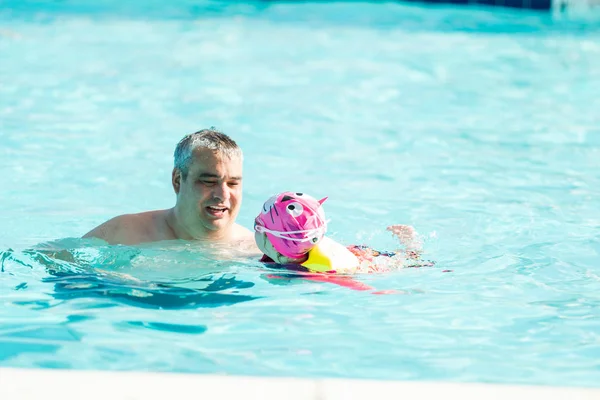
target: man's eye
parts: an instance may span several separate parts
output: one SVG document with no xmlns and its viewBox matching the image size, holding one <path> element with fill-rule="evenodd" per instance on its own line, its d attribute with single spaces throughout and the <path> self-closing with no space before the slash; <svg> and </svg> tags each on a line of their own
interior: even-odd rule
<svg viewBox="0 0 600 400">
<path fill-rule="evenodd" d="M 228 185 L 234 187 L 239 185 L 239 182 L 229 182 Z"/>
<path fill-rule="evenodd" d="M 217 183 L 213 181 L 200 180 L 199 182 L 204 185 L 209 186 L 215 185 Z"/>
</svg>

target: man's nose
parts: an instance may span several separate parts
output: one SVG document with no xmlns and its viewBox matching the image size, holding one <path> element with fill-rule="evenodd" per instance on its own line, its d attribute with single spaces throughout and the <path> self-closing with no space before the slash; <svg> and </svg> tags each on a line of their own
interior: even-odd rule
<svg viewBox="0 0 600 400">
<path fill-rule="evenodd" d="M 219 199 L 220 201 L 224 201 L 229 199 L 230 197 L 230 192 L 229 188 L 226 183 L 221 185 L 216 185 L 213 194 L 214 197 Z"/>
</svg>

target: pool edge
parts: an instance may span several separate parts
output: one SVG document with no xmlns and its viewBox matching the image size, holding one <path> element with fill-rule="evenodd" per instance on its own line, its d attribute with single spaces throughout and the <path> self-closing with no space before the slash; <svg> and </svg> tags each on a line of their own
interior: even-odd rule
<svg viewBox="0 0 600 400">
<path fill-rule="evenodd" d="M 432 381 L 382 381 L 326 378 L 322 379 L 278 378 L 201 374 L 188 374 L 145 372 L 95 371 L 47 369 L 0 368 L 0 399 L 5 400 L 25 400 L 47 398 L 76 399 L 143 400 L 162 399 L 180 394 L 193 397 L 212 395 L 222 399 L 300 399 L 337 400 L 368 399 L 375 396 L 380 400 L 408 396 L 412 398 L 438 399 L 442 397 L 459 398 L 463 400 L 511 398 L 510 400 L 541 398 L 545 400 L 564 399 L 600 399 L 600 389 L 551 386 L 528 386 L 470 383 L 455 383 Z"/>
</svg>

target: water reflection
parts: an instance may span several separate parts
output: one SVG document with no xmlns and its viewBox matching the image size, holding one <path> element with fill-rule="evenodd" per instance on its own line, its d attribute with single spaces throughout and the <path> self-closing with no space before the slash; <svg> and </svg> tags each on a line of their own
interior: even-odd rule
<svg viewBox="0 0 600 400">
<path fill-rule="evenodd" d="M 179 287 L 161 283 L 152 283 L 145 286 L 126 284 L 124 282 L 98 275 L 86 274 L 88 275 L 56 276 L 44 279 L 45 282 L 54 283 L 54 291 L 52 295 L 55 299 L 66 300 L 81 298 L 109 298 L 119 302 L 138 307 L 160 309 L 182 309 L 225 306 L 256 299 L 256 296 L 227 293 L 220 293 L 213 287 L 219 287 L 223 290 L 242 287 L 247 288 L 254 286 L 254 283 L 241 281 L 233 277 L 218 277 L 207 287 L 203 289 L 192 289 Z"/>
</svg>

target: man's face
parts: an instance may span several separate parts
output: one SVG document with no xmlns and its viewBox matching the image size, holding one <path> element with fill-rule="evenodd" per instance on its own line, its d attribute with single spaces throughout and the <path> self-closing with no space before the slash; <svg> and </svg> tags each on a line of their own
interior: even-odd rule
<svg viewBox="0 0 600 400">
<path fill-rule="evenodd" d="M 199 238 L 205 235 L 225 236 L 235 221 L 238 214 L 242 199 L 242 160 L 238 157 L 229 158 L 226 156 L 207 149 L 197 149 L 193 152 L 191 163 L 185 180 L 178 171 L 174 171 L 173 185 L 177 195 L 177 207 L 181 218 L 181 222 L 191 234 Z"/>
</svg>

